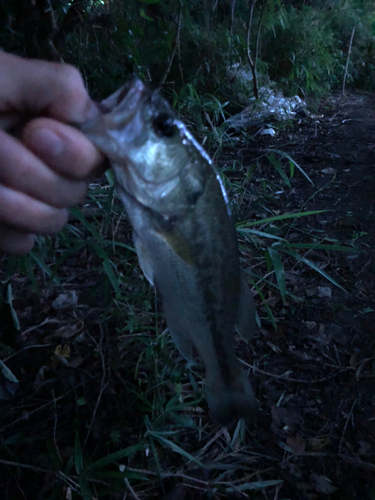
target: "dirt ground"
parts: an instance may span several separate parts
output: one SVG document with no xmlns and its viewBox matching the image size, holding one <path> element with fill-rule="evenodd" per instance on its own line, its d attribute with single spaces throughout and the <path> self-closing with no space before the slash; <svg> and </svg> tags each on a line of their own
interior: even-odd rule
<svg viewBox="0 0 375 500">
<path fill-rule="evenodd" d="M 264 351 L 264 340 L 275 352 L 267 361 L 266 374 L 254 372 L 254 379 L 262 378 L 259 391 L 266 402 L 261 427 L 257 437 L 264 453 L 277 457 L 282 461 L 283 447 L 280 443 L 285 443 L 299 456 L 305 454 L 305 460 L 289 457 L 283 465 L 284 476 L 290 483 L 289 498 L 375 498 L 375 276 L 375 99 L 373 95 L 355 94 L 342 100 L 331 98 L 320 107 L 321 118 L 302 120 L 292 133 L 284 133 L 275 140 L 264 139 L 264 146 L 288 152 L 314 182 L 314 188 L 301 174 L 292 183 L 292 190 L 281 193 L 273 209 L 283 213 L 301 210 L 329 210 L 324 213 L 298 221 L 297 227 L 310 234 L 345 245 L 355 242 L 357 251 L 353 253 L 311 253 L 307 256 L 330 274 L 346 291 L 341 290 L 306 268 L 296 267 L 288 272 L 288 289 L 305 300 L 301 305 L 274 303 L 274 313 L 279 312 L 277 334 L 269 330 L 257 339 L 254 352 L 257 357 Z M 249 161 L 260 154 L 258 142 L 251 151 L 245 151 L 244 155 Z M 303 241 L 303 235 L 289 234 L 289 241 Z"/>
<path fill-rule="evenodd" d="M 128 498 L 159 498 L 169 493 L 168 499 L 251 498 L 312 500 L 321 498 L 370 500 L 375 498 L 375 140 L 375 96 L 355 93 L 346 97 L 338 107 L 339 99 L 329 98 L 319 109 L 320 118 L 306 118 L 272 138 L 262 136 L 236 153 L 240 162 L 248 165 L 271 148 L 288 152 L 314 182 L 314 187 L 297 169 L 291 184 L 269 200 L 269 213 L 258 213 L 257 200 L 240 205 L 240 220 L 259 218 L 301 210 L 327 210 L 319 214 L 298 219 L 288 234 L 288 240 L 294 243 L 311 242 L 338 244 L 353 247 L 353 252 L 335 252 L 311 249 L 305 256 L 339 283 L 341 290 L 309 267 L 295 262 L 285 267 L 289 295 L 283 303 L 277 292 L 269 292 L 263 301 L 255 296 L 260 317 L 267 318 L 265 304 L 270 308 L 278 326 L 277 332 L 267 320 L 250 346 L 241 350 L 241 358 L 251 367 L 250 375 L 260 407 L 257 421 L 246 438 L 246 451 L 236 459 L 237 477 L 245 462 L 252 471 L 247 481 L 281 480 L 272 488 L 256 493 L 246 491 L 223 495 L 213 491 L 209 472 L 189 471 L 200 485 L 191 490 L 189 480 L 174 482 L 170 477 L 161 490 L 156 484 L 151 494 L 132 493 Z M 51 450 L 58 441 L 61 450 L 63 445 L 55 434 L 54 417 L 60 423 L 76 417 L 81 409 L 71 403 L 59 409 L 59 397 L 63 398 L 66 388 L 59 378 L 50 381 L 49 389 L 54 394 L 52 403 L 35 388 L 36 377 L 44 378 L 40 370 L 46 363 L 38 349 L 31 346 L 42 343 L 41 326 L 44 320 L 56 314 L 47 301 L 35 298 L 28 281 L 16 273 L 12 280 L 15 310 L 21 322 L 21 332 L 28 331 L 15 342 L 3 320 L 1 359 L 8 359 L 7 345 L 16 350 L 29 349 L 21 355 L 10 357 L 7 365 L 21 381 L 19 392 L 1 405 L 0 425 L 3 450 L 0 454 L 0 485 L 6 499 L 31 498 L 50 498 L 44 494 L 52 482 L 45 456 L 38 450 L 39 440 L 48 441 Z M 113 428 L 117 425 L 106 411 L 105 401 L 118 398 L 119 390 L 113 379 L 102 390 L 100 403 L 97 395 L 92 397 L 91 415 Z M 85 327 L 95 338 L 105 306 L 97 301 L 93 310 L 83 318 L 75 313 L 69 315 L 69 326 L 76 320 L 74 333 L 79 335 Z M 84 348 L 76 368 L 77 388 L 92 376 L 92 392 L 100 385 L 90 370 L 102 362 L 99 356 L 84 360 Z M 81 298 L 95 282 L 87 264 L 81 283 Z M 251 192 L 255 194 L 262 181 L 262 169 L 271 168 L 263 165 L 252 180 Z M 45 429 L 41 407 L 45 404 L 56 409 L 45 419 L 51 419 L 52 425 Z M 80 263 L 73 258 L 74 270 L 66 263 L 63 272 L 67 275 L 76 273 Z M 32 470 L 15 466 L 21 455 Z M 90 440 L 99 439 L 99 424 L 95 424 Z M 125 425 L 141 425 L 133 414 Z M 130 429 L 126 442 L 130 445 L 136 437 Z M 59 323 L 51 329 L 44 342 L 51 342 L 53 329 L 60 327 Z M 24 435 L 31 429 L 37 445 Z M 2 257 L 2 273 L 9 263 Z M 90 449 L 93 457 L 98 450 L 93 444 Z M 218 429 L 206 419 L 215 434 Z M 67 377 L 73 377 L 71 365 Z M 89 390 L 84 397 L 89 400 Z"/>
</svg>

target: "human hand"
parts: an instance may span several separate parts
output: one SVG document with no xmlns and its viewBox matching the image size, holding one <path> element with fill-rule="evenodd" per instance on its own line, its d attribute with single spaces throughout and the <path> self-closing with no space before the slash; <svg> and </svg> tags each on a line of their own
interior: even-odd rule
<svg viewBox="0 0 375 500">
<path fill-rule="evenodd" d="M 35 60 L 28 60 L 0 51 L 0 251 L 16 254 L 26 253 L 33 247 L 35 234 L 46 234 L 58 232 L 65 225 L 68 215 L 67 208 L 79 203 L 84 197 L 87 187 L 86 180 L 97 166 L 103 161 L 103 157 L 83 134 L 65 123 L 78 123 L 94 117 L 99 112 L 86 93 L 80 73 L 71 66 Z M 17 138 L 6 133 L 5 129 L 20 124 L 31 117 Z"/>
</svg>

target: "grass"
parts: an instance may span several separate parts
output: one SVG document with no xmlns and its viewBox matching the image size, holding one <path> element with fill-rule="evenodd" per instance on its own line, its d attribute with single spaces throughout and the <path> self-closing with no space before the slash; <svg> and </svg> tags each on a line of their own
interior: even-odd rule
<svg viewBox="0 0 375 500">
<path fill-rule="evenodd" d="M 203 391 L 201 367 L 188 368 L 171 341 L 155 293 L 138 268 L 131 238 L 131 229 L 113 187 L 112 173 L 92 184 L 85 206 L 73 209 L 68 226 L 56 237 L 39 238 L 35 250 L 26 257 L 3 259 L 1 282 L 4 288 L 2 310 L 8 319 L 0 349 L 4 363 L 16 374 L 20 384 L 18 391 L 3 404 L 0 410 L 1 453 L 0 466 L 9 478 L 8 488 L 23 498 L 61 499 L 132 498 L 136 499 L 161 498 L 175 487 L 190 498 L 229 498 L 235 494 L 240 498 L 263 498 L 262 490 L 276 492 L 282 483 L 277 470 L 278 460 L 255 447 L 256 430 L 245 428 L 242 420 L 229 429 L 215 425 L 209 417 Z M 279 213 L 276 194 L 290 188 L 296 166 L 310 183 L 309 178 L 289 155 L 279 150 L 268 151 L 247 167 L 231 157 L 228 143 L 216 142 L 217 160 L 232 201 L 240 244 L 242 266 L 256 293 L 257 308 L 263 328 L 277 330 L 280 311 L 272 305 L 277 301 L 299 304 L 302 299 L 289 287 L 291 271 L 303 268 L 305 273 L 318 273 L 325 281 L 341 288 L 341 284 L 320 265 L 331 252 L 352 251 L 307 224 L 310 219 L 324 212 L 307 210 Z M 61 309 L 52 308 L 53 300 L 66 291 L 75 291 L 78 297 L 77 305 Z M 242 359 L 249 361 L 251 348 L 238 339 Z M 213 133 L 218 141 L 217 117 L 223 110 L 215 100 L 216 111 L 210 123 L 216 125 Z M 9 282 L 12 286 L 13 298 L 9 293 Z M 282 452 L 290 456 L 291 448 Z"/>
</svg>

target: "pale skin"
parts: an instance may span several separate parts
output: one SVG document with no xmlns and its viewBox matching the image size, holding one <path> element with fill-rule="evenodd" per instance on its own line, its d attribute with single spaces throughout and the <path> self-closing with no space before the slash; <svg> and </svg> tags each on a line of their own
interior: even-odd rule
<svg viewBox="0 0 375 500">
<path fill-rule="evenodd" d="M 88 95 L 79 72 L 72 66 L 35 60 L 28 60 L 0 51 L 0 252 L 11 254 L 23 254 L 31 250 L 34 244 L 35 235 L 52 234 L 61 230 L 67 221 L 68 213 L 67 209 L 81 202 L 84 198 L 87 188 L 87 180 L 103 161 L 103 157 L 86 137 L 67 123 L 79 123 L 94 117 L 98 110 Z M 20 129 L 16 134 L 17 138 L 4 131 L 10 127 L 20 125 Z"/>
</svg>

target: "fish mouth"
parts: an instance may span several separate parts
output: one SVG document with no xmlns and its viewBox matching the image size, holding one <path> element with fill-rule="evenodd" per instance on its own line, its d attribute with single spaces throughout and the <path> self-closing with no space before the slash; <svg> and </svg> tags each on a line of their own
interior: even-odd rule
<svg viewBox="0 0 375 500">
<path fill-rule="evenodd" d="M 131 122 L 136 114 L 141 108 L 144 102 L 151 97 L 151 91 L 144 85 L 142 81 L 138 79 L 134 79 L 126 84 L 108 98 L 97 104 L 98 107 L 102 114 L 106 116 L 111 115 L 111 129 L 120 126 L 118 125 L 125 126 Z"/>
</svg>

